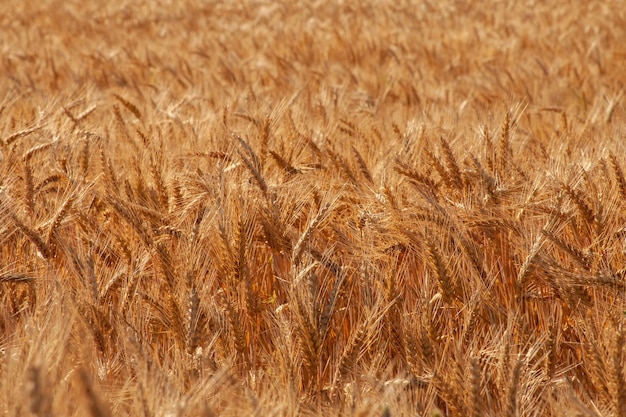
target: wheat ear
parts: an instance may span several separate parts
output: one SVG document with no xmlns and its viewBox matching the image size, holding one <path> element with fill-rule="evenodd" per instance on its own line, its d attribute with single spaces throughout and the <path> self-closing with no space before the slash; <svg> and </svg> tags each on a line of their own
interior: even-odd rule
<svg viewBox="0 0 626 417">
<path fill-rule="evenodd" d="M 139 110 L 136 106 L 126 99 L 119 95 L 115 93 L 112 95 L 127 109 L 139 120 L 143 119 L 142 118 L 141 112 Z"/>
<path fill-rule="evenodd" d="M 169 202 L 170 200 L 168 190 L 164 180 L 163 175 L 159 167 L 161 166 L 160 161 L 156 161 L 151 155 L 150 160 L 150 171 L 151 175 L 156 187 L 158 199 L 160 205 L 162 210 L 169 213 L 170 207 Z"/>
<path fill-rule="evenodd" d="M 481 394 L 482 385 L 481 384 L 481 374 L 482 372 L 479 359 L 473 356 L 472 356 L 470 360 L 470 371 L 471 401 L 470 408 L 472 417 L 478 417 L 483 416 L 481 412 L 483 409 Z"/>
<path fill-rule="evenodd" d="M 269 188 L 262 174 L 262 166 L 259 158 L 249 144 L 242 138 L 238 136 L 237 138 L 240 143 L 244 148 L 249 156 L 250 157 L 246 156 L 243 152 L 239 152 L 241 158 L 248 169 L 252 174 L 257 184 L 261 190 L 266 200 L 270 200 Z"/>
<path fill-rule="evenodd" d="M 501 132 L 499 146 L 500 162 L 499 167 L 501 172 L 505 172 L 510 154 L 510 136 L 511 120 L 511 116 L 509 112 L 507 112 L 501 128 Z"/>
<path fill-rule="evenodd" d="M 48 245 L 40 235 L 34 230 L 25 225 L 18 217 L 11 213 L 9 215 L 17 227 L 34 243 L 38 250 L 41 256 L 46 259 L 50 257 L 51 251 Z"/>
<path fill-rule="evenodd" d="M 361 174 L 370 184 L 374 183 L 372 175 L 366 164 L 365 160 L 355 147 L 354 146 L 351 148 L 355 159 L 359 168 L 359 170 Z"/>
<path fill-rule="evenodd" d="M 436 245 L 431 239 L 427 237 L 427 251 L 429 264 L 436 277 L 439 284 L 443 301 L 448 304 L 452 303 L 455 293 L 454 284 L 448 269 L 439 250 Z"/>
<path fill-rule="evenodd" d="M 56 247 L 58 242 L 52 240 L 56 238 L 56 234 L 61 223 L 65 218 L 69 212 L 76 198 L 75 196 L 70 196 L 62 205 L 58 212 L 53 219 L 48 233 L 47 240 L 47 244 L 50 249 L 54 252 L 56 251 Z"/>
<path fill-rule="evenodd" d="M 610 164 L 614 174 L 615 180 L 617 184 L 620 195 L 626 203 L 626 180 L 623 172 L 614 154 L 611 152 L 609 155 Z"/>
<path fill-rule="evenodd" d="M 520 379 L 523 362 L 520 358 L 518 358 L 514 367 L 508 389 L 507 397 L 506 410 L 506 417 L 518 417 L 518 393 L 520 386 Z"/>
<path fill-rule="evenodd" d="M 18 139 L 40 130 L 43 126 L 36 126 L 36 127 L 24 129 L 16 132 L 7 137 L 4 141 L 4 145 L 7 146 L 11 145 L 14 142 Z"/>
<path fill-rule="evenodd" d="M 610 352 L 613 378 L 612 382 L 614 394 L 614 405 L 616 414 L 615 415 L 619 417 L 626 417 L 626 381 L 624 373 L 624 364 L 625 354 L 624 350 L 625 332 L 620 322 L 617 330 L 612 348 Z"/>
<path fill-rule="evenodd" d="M 440 139 L 444 160 L 446 167 L 447 175 L 451 178 L 447 181 L 457 189 L 461 190 L 463 187 L 463 181 L 460 168 L 454 155 L 447 141 L 442 137 Z"/>
</svg>

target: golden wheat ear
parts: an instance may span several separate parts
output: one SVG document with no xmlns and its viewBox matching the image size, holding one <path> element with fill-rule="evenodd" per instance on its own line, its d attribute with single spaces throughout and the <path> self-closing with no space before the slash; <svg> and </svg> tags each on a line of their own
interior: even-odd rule
<svg viewBox="0 0 626 417">
<path fill-rule="evenodd" d="M 12 213 L 8 214 L 12 220 L 17 227 L 36 247 L 39 253 L 42 257 L 47 259 L 51 256 L 52 252 L 49 246 L 40 234 L 35 230 L 29 227 L 20 220 L 17 216 Z"/>
</svg>

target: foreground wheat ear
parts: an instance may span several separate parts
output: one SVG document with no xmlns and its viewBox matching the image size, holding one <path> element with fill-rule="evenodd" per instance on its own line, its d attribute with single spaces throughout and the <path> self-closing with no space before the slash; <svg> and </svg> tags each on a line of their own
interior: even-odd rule
<svg viewBox="0 0 626 417">
<path fill-rule="evenodd" d="M 625 338 L 626 306 L 626 179 L 623 44 L 626 26 L 621 9 L 595 0 L 573 5 L 551 0 L 538 4 L 490 2 L 478 6 L 445 0 L 437 3 L 248 1 L 210 5 L 202 1 L 87 4 L 72 2 L 4 0 L 1 20 L 0 103 L 0 414 L 10 416 L 570 416 L 626 416 Z"/>
</svg>

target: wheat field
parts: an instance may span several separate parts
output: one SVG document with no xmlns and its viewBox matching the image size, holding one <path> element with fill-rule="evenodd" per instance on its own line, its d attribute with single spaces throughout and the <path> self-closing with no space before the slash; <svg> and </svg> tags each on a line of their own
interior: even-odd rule
<svg viewBox="0 0 626 417">
<path fill-rule="evenodd" d="M 153 1 L 3 0 L 0 23 L 0 415 L 9 416 L 626 416 L 626 111 L 626 13 L 619 1 L 546 2 L 376 1 Z"/>
</svg>

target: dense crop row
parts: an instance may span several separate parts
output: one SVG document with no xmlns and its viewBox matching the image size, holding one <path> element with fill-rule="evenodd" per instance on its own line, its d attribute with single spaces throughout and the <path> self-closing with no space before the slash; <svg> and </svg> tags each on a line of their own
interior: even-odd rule
<svg viewBox="0 0 626 417">
<path fill-rule="evenodd" d="M 95 7 L 79 2 L 8 2 L 0 19 L 0 273 L 0 411 L 6 415 L 180 416 L 205 415 L 395 415 L 516 416 L 545 415 L 626 416 L 625 337 L 626 237 L 625 116 L 623 101 L 626 22 L 618 6 L 598 1 L 575 5 L 492 2 L 479 8 L 456 2 L 215 2 L 113 2 Z"/>
</svg>

